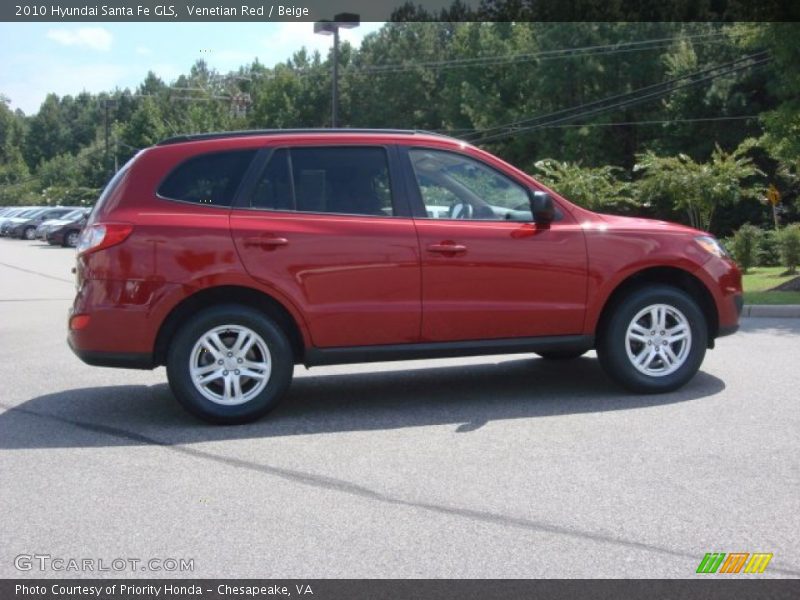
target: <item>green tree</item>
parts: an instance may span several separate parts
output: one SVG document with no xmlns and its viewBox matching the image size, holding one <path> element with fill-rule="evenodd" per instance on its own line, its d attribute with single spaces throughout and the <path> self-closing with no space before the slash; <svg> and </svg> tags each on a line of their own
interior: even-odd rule
<svg viewBox="0 0 800 600">
<path fill-rule="evenodd" d="M 636 186 L 641 203 L 670 201 L 675 208 L 685 211 L 692 226 L 710 232 L 715 212 L 721 207 L 729 206 L 745 198 L 758 198 L 758 192 L 751 178 L 763 174 L 746 154 L 752 147 L 752 141 L 747 141 L 734 151 L 729 153 L 717 146 L 706 163 L 697 162 L 685 154 L 663 157 L 649 151 L 639 156 L 639 161 L 633 170 L 643 174 Z"/>
<path fill-rule="evenodd" d="M 161 112 L 154 99 L 150 96 L 139 99 L 138 106 L 127 123 L 123 126 L 122 137 L 125 144 L 135 148 L 144 148 L 155 144 L 166 136 L 166 130 Z"/>
<path fill-rule="evenodd" d="M 800 223 L 795 223 L 778 231 L 778 243 L 782 264 L 787 267 L 787 273 L 794 274 L 797 272 L 797 267 L 800 262 Z"/>
<path fill-rule="evenodd" d="M 628 213 L 639 206 L 632 196 L 630 184 L 619 177 L 622 170 L 612 166 L 594 167 L 584 167 L 577 163 L 561 162 L 551 159 L 546 159 L 537 162 L 534 167 L 542 173 L 542 181 L 573 202 L 592 210 L 603 210 L 619 213 Z"/>
<path fill-rule="evenodd" d="M 745 274 L 750 268 L 755 265 L 757 257 L 757 251 L 762 235 L 762 230 L 748 223 L 746 223 L 734 234 L 732 248 L 734 258 Z"/>
</svg>

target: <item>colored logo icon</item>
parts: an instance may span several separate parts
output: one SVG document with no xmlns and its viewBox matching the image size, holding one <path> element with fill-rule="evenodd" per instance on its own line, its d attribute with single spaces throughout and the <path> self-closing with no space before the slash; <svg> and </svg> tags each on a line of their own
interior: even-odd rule
<svg viewBox="0 0 800 600">
<path fill-rule="evenodd" d="M 697 573 L 712 574 L 764 573 L 774 554 L 770 553 L 706 553 L 696 570 Z"/>
</svg>

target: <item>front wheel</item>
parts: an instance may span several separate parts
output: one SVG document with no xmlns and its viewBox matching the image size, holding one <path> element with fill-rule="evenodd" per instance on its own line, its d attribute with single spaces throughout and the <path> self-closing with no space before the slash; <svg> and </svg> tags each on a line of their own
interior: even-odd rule
<svg viewBox="0 0 800 600">
<path fill-rule="evenodd" d="M 206 309 L 193 317 L 180 329 L 170 346 L 167 359 L 167 370 L 170 386 L 177 400 L 191 413 L 207 421 L 219 424 L 244 423 L 258 419 L 276 406 L 286 392 L 293 374 L 293 357 L 291 345 L 282 329 L 261 312 L 245 306 L 231 304 Z"/>
<path fill-rule="evenodd" d="M 26 240 L 30 241 L 34 240 L 36 236 L 34 227 L 28 227 L 26 228 L 25 228 L 21 236 L 20 237 Z"/>
<path fill-rule="evenodd" d="M 71 230 L 64 235 L 63 243 L 62 245 L 66 247 L 70 247 L 74 248 L 78 246 L 77 245 L 79 238 L 79 231 Z"/>
<path fill-rule="evenodd" d="M 683 291 L 669 286 L 657 285 L 633 291 L 614 307 L 612 313 L 599 337 L 597 351 L 601 364 L 610 377 L 627 388 L 640 393 L 656 393 L 673 391 L 688 382 L 696 373 L 702 363 L 707 345 L 708 329 L 705 317 L 695 301 Z"/>
</svg>

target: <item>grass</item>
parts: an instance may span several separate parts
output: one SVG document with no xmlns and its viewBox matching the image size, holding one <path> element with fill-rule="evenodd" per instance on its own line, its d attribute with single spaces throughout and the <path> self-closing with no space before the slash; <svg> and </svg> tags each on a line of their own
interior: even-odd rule
<svg viewBox="0 0 800 600">
<path fill-rule="evenodd" d="M 780 275 L 785 271 L 785 267 L 755 267 L 750 269 L 748 273 L 743 276 L 744 300 L 745 304 L 767 304 L 771 305 L 782 304 L 800 304 L 800 291 L 769 291 L 770 289 L 791 279 L 797 275 Z"/>
</svg>

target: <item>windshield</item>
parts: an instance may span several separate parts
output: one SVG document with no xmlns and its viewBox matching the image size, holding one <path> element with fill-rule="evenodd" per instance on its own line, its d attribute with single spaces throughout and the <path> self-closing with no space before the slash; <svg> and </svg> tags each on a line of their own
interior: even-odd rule
<svg viewBox="0 0 800 600">
<path fill-rule="evenodd" d="M 79 209 L 69 212 L 59 219 L 68 220 L 77 220 L 83 217 L 85 213 L 85 209 Z"/>
</svg>

